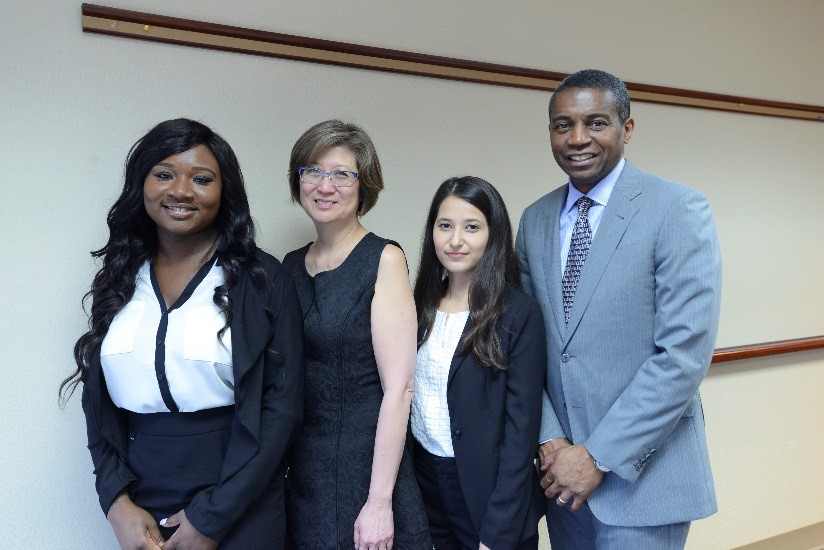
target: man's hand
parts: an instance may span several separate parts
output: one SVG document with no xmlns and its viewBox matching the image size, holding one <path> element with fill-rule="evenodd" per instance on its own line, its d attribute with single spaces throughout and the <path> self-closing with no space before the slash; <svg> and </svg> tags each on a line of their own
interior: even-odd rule
<svg viewBox="0 0 824 550">
<path fill-rule="evenodd" d="M 552 484 L 553 478 L 549 470 L 550 463 L 549 458 L 553 452 L 561 448 L 571 446 L 571 443 L 565 438 L 558 438 L 546 442 L 541 445 L 538 450 L 538 456 L 540 464 L 540 468 L 544 473 L 541 480 L 541 484 L 544 489 Z"/>
<path fill-rule="evenodd" d="M 549 453 L 542 462 L 542 469 L 546 472 L 541 480 L 541 484 L 547 498 L 555 498 L 558 506 L 562 507 L 571 502 L 571 511 L 576 511 L 580 508 L 594 489 L 602 482 L 604 475 L 595 465 L 594 460 L 583 444 L 568 446 L 563 446 Z"/>
</svg>

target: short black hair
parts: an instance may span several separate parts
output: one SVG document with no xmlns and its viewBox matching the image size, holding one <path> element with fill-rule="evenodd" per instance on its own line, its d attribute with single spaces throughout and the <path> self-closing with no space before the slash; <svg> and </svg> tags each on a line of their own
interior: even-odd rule
<svg viewBox="0 0 824 550">
<path fill-rule="evenodd" d="M 559 92 L 570 89 L 597 89 L 611 92 L 614 99 L 620 123 L 623 124 L 630 116 L 630 97 L 626 86 L 622 80 L 615 76 L 602 70 L 592 69 L 585 69 L 572 74 L 563 79 L 552 95 L 549 104 L 549 116 L 551 121 L 554 102 Z"/>
</svg>

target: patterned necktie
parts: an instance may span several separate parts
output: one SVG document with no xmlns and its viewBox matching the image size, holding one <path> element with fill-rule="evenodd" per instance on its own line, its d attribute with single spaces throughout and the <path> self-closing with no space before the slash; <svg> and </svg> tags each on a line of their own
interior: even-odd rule
<svg viewBox="0 0 824 550">
<path fill-rule="evenodd" d="M 569 322 L 570 314 L 580 276 L 581 270 L 586 259 L 592 240 L 592 233 L 588 218 L 588 212 L 593 200 L 584 196 L 576 201 L 578 212 L 577 219 L 573 229 L 567 261 L 562 280 L 562 292 L 565 323 Z"/>
</svg>

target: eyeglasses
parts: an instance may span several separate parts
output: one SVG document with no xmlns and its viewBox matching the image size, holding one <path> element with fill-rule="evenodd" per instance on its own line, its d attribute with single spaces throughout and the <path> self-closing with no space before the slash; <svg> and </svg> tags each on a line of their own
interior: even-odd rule
<svg viewBox="0 0 824 550">
<path fill-rule="evenodd" d="M 305 183 L 312 185 L 319 185 L 325 177 L 329 177 L 332 184 L 335 188 L 344 187 L 350 187 L 358 177 L 358 172 L 342 170 L 336 170 L 328 172 L 316 168 L 303 166 L 297 169 L 300 180 Z"/>
</svg>

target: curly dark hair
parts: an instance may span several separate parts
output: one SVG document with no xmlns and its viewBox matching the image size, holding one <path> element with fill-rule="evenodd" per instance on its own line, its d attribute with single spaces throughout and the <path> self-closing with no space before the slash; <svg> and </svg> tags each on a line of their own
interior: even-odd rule
<svg viewBox="0 0 824 550">
<path fill-rule="evenodd" d="M 242 173 L 235 153 L 222 137 L 200 122 L 182 118 L 161 122 L 133 145 L 126 160 L 124 184 L 121 194 L 108 212 L 109 239 L 105 246 L 90 253 L 95 258 L 102 258 L 103 265 L 94 278 L 90 290 L 83 298 L 83 304 L 91 297 L 90 329 L 77 340 L 73 352 L 78 369 L 61 383 L 59 393 L 61 403 L 65 403 L 75 391 L 77 385 L 88 376 L 92 355 L 103 340 L 114 317 L 132 298 L 136 285 L 136 276 L 141 266 L 155 255 L 158 244 L 156 225 L 144 209 L 143 184 L 150 170 L 165 158 L 200 145 L 206 146 L 217 159 L 222 178 L 221 204 L 214 224 L 222 241 L 216 255 L 225 275 L 224 283 L 215 288 L 213 300 L 225 317 L 226 323 L 217 336 L 221 336 L 232 322 L 232 310 L 227 291 L 237 284 L 242 270 L 249 271 L 254 288 L 262 290 L 266 283 L 265 273 L 256 256 L 255 229 L 251 216 Z"/>
<path fill-rule="evenodd" d="M 485 251 L 471 276 L 468 299 L 470 312 L 471 327 L 463 341 L 461 349 L 471 349 L 480 364 L 497 370 L 506 370 L 508 366 L 497 331 L 505 291 L 507 287 L 521 288 L 518 259 L 514 251 L 511 222 L 503 199 L 497 190 L 487 181 L 473 176 L 449 178 L 439 186 L 432 201 L 423 234 L 419 266 L 415 284 L 414 293 L 419 325 L 424 327 L 424 333 L 418 344 L 419 348 L 430 336 L 436 315 L 437 307 L 448 286 L 447 272 L 437 257 L 434 244 L 433 230 L 441 203 L 450 196 L 462 199 L 480 210 L 485 217 L 489 228 L 489 236 Z"/>
</svg>

